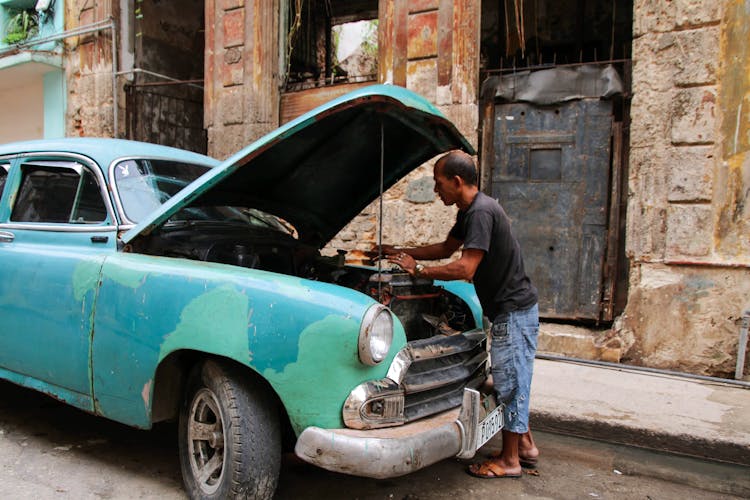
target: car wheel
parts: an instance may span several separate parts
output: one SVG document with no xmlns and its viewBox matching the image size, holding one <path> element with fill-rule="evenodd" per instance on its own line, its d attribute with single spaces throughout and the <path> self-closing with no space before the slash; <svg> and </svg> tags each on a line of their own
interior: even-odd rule
<svg viewBox="0 0 750 500">
<path fill-rule="evenodd" d="M 185 398 L 180 412 L 179 431 L 179 452 L 183 479 L 188 495 L 195 499 L 244 498 L 271 499 L 276 488 L 280 468 L 281 440 L 276 405 L 266 389 L 235 369 L 221 365 L 213 361 L 207 361 L 193 370 L 188 381 Z"/>
</svg>

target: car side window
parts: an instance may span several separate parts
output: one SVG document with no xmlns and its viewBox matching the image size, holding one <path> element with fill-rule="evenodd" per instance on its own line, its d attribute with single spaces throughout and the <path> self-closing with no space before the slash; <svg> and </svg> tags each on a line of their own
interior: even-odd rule
<svg viewBox="0 0 750 500">
<path fill-rule="evenodd" d="M 21 181 L 16 201 L 11 214 L 11 222 L 33 222 L 91 224 L 104 222 L 107 217 L 107 212 L 96 177 L 90 170 L 80 164 L 69 162 L 41 162 L 21 165 Z"/>
<path fill-rule="evenodd" d="M 9 167 L 10 165 L 7 163 L 0 163 L 0 199 L 2 196 L 3 190 L 5 185 L 8 173 Z"/>
</svg>

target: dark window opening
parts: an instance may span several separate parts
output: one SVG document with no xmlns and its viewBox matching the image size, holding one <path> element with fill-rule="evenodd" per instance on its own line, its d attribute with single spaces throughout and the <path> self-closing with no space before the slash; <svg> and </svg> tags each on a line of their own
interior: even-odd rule
<svg viewBox="0 0 750 500">
<path fill-rule="evenodd" d="M 291 91 L 343 83 L 351 83 L 377 80 L 378 48 L 377 38 L 378 28 L 378 2 L 371 0 L 344 1 L 338 0 L 290 0 L 283 15 L 287 23 L 286 38 L 283 50 L 286 79 L 286 90 Z"/>
<path fill-rule="evenodd" d="M 208 150 L 207 132 L 204 128 L 204 102 L 205 0 L 184 0 L 177 2 L 168 2 L 156 0 L 139 0 L 134 7 L 131 0 L 131 20 L 132 32 L 126 37 L 124 33 L 123 43 L 132 45 L 134 70 L 124 75 L 126 98 L 126 137 L 130 139 L 175 147 L 206 154 Z"/>
<path fill-rule="evenodd" d="M 614 2 L 607 0 L 499 0 L 501 1 L 482 1 L 481 69 L 485 73 L 562 65 L 629 60 L 631 56 L 632 26 L 632 2 Z"/>
<path fill-rule="evenodd" d="M 66 223 L 87 224 L 104 222 L 108 216 L 96 178 L 88 169 L 77 164 L 67 167 L 29 164 L 22 166 L 22 176 L 18 196 L 11 215 L 11 221 L 19 222 Z"/>
</svg>

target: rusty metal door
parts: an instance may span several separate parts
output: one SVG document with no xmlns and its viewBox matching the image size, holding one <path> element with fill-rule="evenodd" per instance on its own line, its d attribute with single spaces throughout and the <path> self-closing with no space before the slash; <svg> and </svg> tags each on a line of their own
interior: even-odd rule
<svg viewBox="0 0 750 500">
<path fill-rule="evenodd" d="M 513 229 L 522 246 L 527 271 L 540 293 L 540 315 L 547 318 L 602 320 L 603 307 L 604 263 L 607 242 L 612 112 L 611 100 L 584 99 L 545 106 L 523 103 L 495 104 L 492 120 L 492 158 L 483 158 L 483 167 L 491 161 L 490 186 L 483 186 L 483 190 L 498 199 L 513 221 Z"/>
</svg>

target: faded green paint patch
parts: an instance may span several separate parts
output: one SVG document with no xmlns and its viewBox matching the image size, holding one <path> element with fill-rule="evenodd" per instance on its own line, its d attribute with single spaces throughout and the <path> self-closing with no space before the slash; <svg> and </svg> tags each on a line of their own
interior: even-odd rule
<svg viewBox="0 0 750 500">
<path fill-rule="evenodd" d="M 140 269 L 126 260 L 120 259 L 117 266 L 109 266 L 105 267 L 104 276 L 122 286 L 129 288 L 135 289 L 142 285 L 146 279 L 147 273 L 144 269 Z M 144 265 L 151 263 L 151 260 L 144 260 Z M 133 263 L 137 262 L 136 258 Z"/>
<path fill-rule="evenodd" d="M 73 273 L 73 279 L 72 283 L 73 287 L 74 297 L 76 301 L 82 301 L 88 292 L 94 291 L 96 289 L 102 264 L 102 259 L 98 257 L 90 260 L 81 260 L 76 266 Z"/>
<path fill-rule="evenodd" d="M 247 295 L 231 285 L 222 285 L 199 296 L 187 304 L 180 315 L 180 320 L 175 330 L 167 334 L 161 346 L 159 358 L 160 361 L 170 353 L 183 348 L 189 348 L 219 354 L 249 363 L 251 356 L 248 345 L 248 332 L 249 301 Z"/>
<path fill-rule="evenodd" d="M 359 362 L 357 346 L 359 322 L 349 318 L 331 315 L 307 327 L 299 337 L 298 361 L 287 365 L 282 373 L 269 368 L 262 373 L 276 390 L 284 403 L 296 433 L 311 425 L 327 428 L 341 428 L 343 424 L 341 412 L 344 401 L 352 389 L 365 380 L 383 378 L 396 352 L 406 343 L 404 333 L 399 321 L 395 322 L 394 341 L 389 357 L 378 366 L 370 367 Z"/>
</svg>

